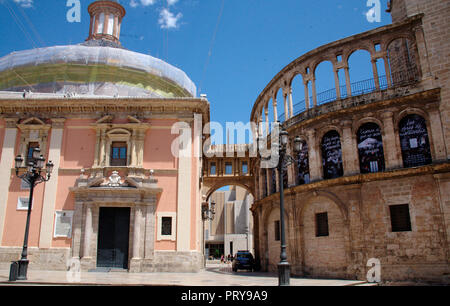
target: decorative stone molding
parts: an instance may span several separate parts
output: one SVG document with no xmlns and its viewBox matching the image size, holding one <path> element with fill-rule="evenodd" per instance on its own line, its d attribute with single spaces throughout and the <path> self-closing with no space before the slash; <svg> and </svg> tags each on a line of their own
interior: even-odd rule
<svg viewBox="0 0 450 306">
<path fill-rule="evenodd" d="M 40 119 L 35 117 L 34 117 L 23 120 L 20 124 L 17 124 L 17 126 L 20 131 L 20 137 L 19 154 L 26 159 L 28 146 L 30 142 L 38 142 L 41 150 L 41 153 L 45 158 L 47 154 L 47 147 L 48 135 L 51 125 L 46 123 Z"/>
<path fill-rule="evenodd" d="M 127 143 L 127 161 L 126 166 L 138 168 L 143 168 L 143 156 L 145 133 L 150 128 L 150 124 L 142 122 L 138 119 L 131 116 L 127 117 L 129 123 L 112 123 L 113 116 L 109 115 L 103 117 L 96 122 L 93 127 L 96 131 L 97 138 L 96 141 L 94 163 L 94 168 L 99 167 L 109 167 L 110 166 L 111 147 L 113 142 L 118 141 Z"/>
</svg>

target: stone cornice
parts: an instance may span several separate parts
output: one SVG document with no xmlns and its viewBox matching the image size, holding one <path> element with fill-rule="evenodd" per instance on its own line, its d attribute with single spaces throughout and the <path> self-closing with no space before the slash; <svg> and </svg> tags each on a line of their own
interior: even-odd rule
<svg viewBox="0 0 450 306">
<path fill-rule="evenodd" d="M 370 111 L 375 112 L 379 110 L 383 112 L 382 116 L 388 116 L 394 113 L 393 109 L 398 106 L 406 105 L 411 106 L 415 104 L 426 105 L 428 110 L 439 109 L 440 91 L 440 87 L 427 90 L 419 90 L 408 95 L 399 95 L 394 90 L 389 97 L 387 92 L 382 98 L 374 97 L 375 103 L 368 98 L 369 95 L 377 95 L 382 94 L 378 92 L 362 96 L 353 97 L 343 100 L 336 101 L 326 104 L 320 106 L 298 115 L 288 120 L 284 124 L 288 132 L 306 126 L 310 126 L 318 122 L 330 121 L 335 118 L 341 120 L 346 116 L 351 116 L 352 114 Z"/>
<path fill-rule="evenodd" d="M 427 175 L 436 175 L 448 173 L 450 170 L 450 162 L 443 163 L 411 168 L 403 168 L 390 171 L 375 173 L 352 175 L 354 176 L 346 176 L 334 179 L 317 181 L 309 184 L 293 186 L 284 190 L 285 196 L 300 194 L 306 192 L 312 192 L 332 187 L 346 186 L 393 179 Z M 252 205 L 251 210 L 253 211 L 260 206 L 265 204 L 279 201 L 279 192 L 277 192 L 257 201 Z"/>
<path fill-rule="evenodd" d="M 203 115 L 203 122 L 209 122 L 209 103 L 206 99 L 200 98 L 176 98 L 170 99 L 148 98 L 122 98 L 100 97 L 64 98 L 42 95 L 42 97 L 36 97 L 24 99 L 7 97 L 3 98 L 0 97 L 0 113 L 5 117 L 16 118 L 21 117 L 25 114 L 39 114 L 40 118 L 62 117 L 67 118 L 87 117 L 98 118 L 98 113 L 121 113 L 140 114 L 144 116 L 154 116 L 158 114 L 172 114 L 174 118 L 183 116 L 183 113 L 199 113 Z"/>
</svg>

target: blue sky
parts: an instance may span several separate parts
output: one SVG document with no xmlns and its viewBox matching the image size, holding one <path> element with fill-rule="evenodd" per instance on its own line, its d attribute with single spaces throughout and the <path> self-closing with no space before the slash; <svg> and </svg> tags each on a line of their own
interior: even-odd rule
<svg viewBox="0 0 450 306">
<path fill-rule="evenodd" d="M 185 71 L 196 85 L 200 93 L 206 93 L 211 104 L 211 120 L 225 124 L 226 120 L 248 122 L 253 104 L 261 91 L 280 70 L 298 57 L 324 44 L 391 23 L 391 16 L 385 12 L 388 0 L 381 0 L 381 21 L 370 23 L 364 14 L 371 8 L 367 6 L 367 0 L 322 0 L 318 1 L 298 0 L 120 0 L 127 11 L 122 27 L 121 42 L 125 48 L 157 57 Z M 81 22 L 67 22 L 66 13 L 71 8 L 66 6 L 67 0 L 0 0 L 0 33 L 2 40 L 0 47 L 0 57 L 14 51 L 40 47 L 81 43 L 87 38 L 89 27 L 89 15 L 86 8 L 93 0 L 81 0 Z M 359 58 L 356 54 L 350 67 L 352 81 L 365 79 L 372 74 L 370 63 L 364 63 L 364 55 Z M 321 77 L 317 85 L 320 92 L 334 87 L 334 75 L 320 72 Z M 294 103 L 301 101 L 303 93 L 294 92 Z"/>
</svg>

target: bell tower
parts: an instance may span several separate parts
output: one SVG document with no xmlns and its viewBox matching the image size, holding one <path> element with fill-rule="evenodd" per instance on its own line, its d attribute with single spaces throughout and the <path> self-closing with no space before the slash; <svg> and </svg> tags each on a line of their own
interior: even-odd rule
<svg viewBox="0 0 450 306">
<path fill-rule="evenodd" d="M 120 46 L 120 32 L 122 20 L 126 13 L 125 9 L 116 1 L 95 1 L 89 5 L 88 10 L 90 17 L 90 24 L 89 35 L 86 41 L 99 40 L 107 41 L 115 43 Z"/>
</svg>

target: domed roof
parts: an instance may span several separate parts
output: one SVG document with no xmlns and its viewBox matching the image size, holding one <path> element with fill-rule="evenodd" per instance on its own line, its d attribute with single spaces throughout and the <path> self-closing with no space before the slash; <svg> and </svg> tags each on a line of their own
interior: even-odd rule
<svg viewBox="0 0 450 306">
<path fill-rule="evenodd" d="M 151 56 L 119 48 L 100 46 L 66 45 L 50 47 L 14 52 L 0 59 L 0 90 L 11 91 L 17 91 L 30 90 L 34 92 L 57 93 L 64 93 L 69 92 L 79 94 L 122 96 L 145 96 L 169 98 L 174 97 L 191 97 L 196 95 L 196 88 L 194 84 L 183 71 L 161 60 Z"/>
<path fill-rule="evenodd" d="M 75 45 L 57 46 L 14 52 L 0 59 L 0 91 L 20 91 L 29 90 L 33 92 L 52 93 L 68 93 L 82 95 L 122 96 L 145 96 L 161 98 L 184 97 L 196 97 L 196 86 L 183 71 L 161 60 L 148 55 L 135 52 L 123 48 L 119 40 L 122 19 L 125 15 L 125 9 L 116 1 L 105 0 L 92 2 L 88 9 L 91 19 L 89 35 L 85 43 Z"/>
</svg>

